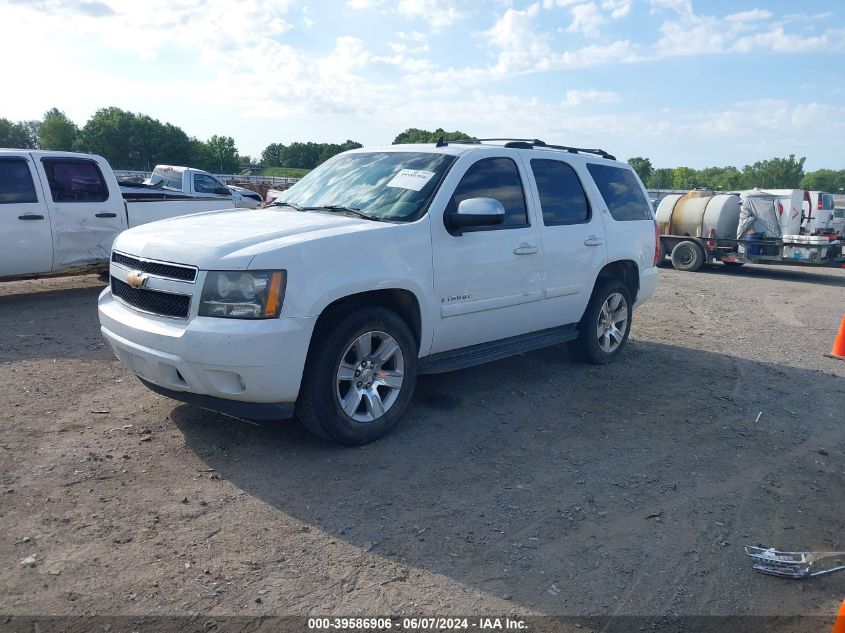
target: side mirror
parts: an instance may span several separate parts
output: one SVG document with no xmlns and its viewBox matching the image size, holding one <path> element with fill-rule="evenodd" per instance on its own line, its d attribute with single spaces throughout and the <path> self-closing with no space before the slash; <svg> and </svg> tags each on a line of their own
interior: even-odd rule
<svg viewBox="0 0 845 633">
<path fill-rule="evenodd" d="M 457 211 L 449 215 L 449 223 L 458 229 L 472 227 L 490 226 L 502 224 L 505 218 L 506 212 L 502 204 L 496 199 L 484 197 L 466 199 L 459 203 Z"/>
<path fill-rule="evenodd" d="M 214 189 L 214 193 L 217 195 L 231 196 L 233 192 L 226 187 L 218 187 Z"/>
</svg>

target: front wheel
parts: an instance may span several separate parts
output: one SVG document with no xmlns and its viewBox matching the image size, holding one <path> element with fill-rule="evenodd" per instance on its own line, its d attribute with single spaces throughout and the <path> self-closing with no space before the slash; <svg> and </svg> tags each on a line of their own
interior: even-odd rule
<svg viewBox="0 0 845 633">
<path fill-rule="evenodd" d="M 628 286 L 619 280 L 609 280 L 600 283 L 594 292 L 579 325 L 579 333 L 578 338 L 568 343 L 569 352 L 578 360 L 593 364 L 605 364 L 613 360 L 624 347 L 628 339 L 632 314 L 632 303 Z"/>
<path fill-rule="evenodd" d="M 416 383 L 417 344 L 407 324 L 394 312 L 381 308 L 364 308 L 332 321 L 331 326 L 314 335 L 322 338 L 312 342 L 312 347 L 305 370 L 297 406 L 297 416 L 307 429 L 318 436 L 349 445 L 365 444 L 383 436 L 395 427 L 409 405 Z"/>
</svg>

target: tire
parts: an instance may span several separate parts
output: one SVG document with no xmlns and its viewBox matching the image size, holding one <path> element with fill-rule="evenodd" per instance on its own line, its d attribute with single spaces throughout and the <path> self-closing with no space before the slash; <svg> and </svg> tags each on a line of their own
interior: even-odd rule
<svg viewBox="0 0 845 633">
<path fill-rule="evenodd" d="M 362 445 L 383 437 L 395 427 L 408 407 L 416 384 L 418 347 L 409 326 L 395 312 L 382 308 L 362 308 L 332 320 L 315 332 L 305 369 L 296 408 L 296 415 L 305 428 L 317 436 L 347 445 Z M 381 351 L 385 356 L 380 360 L 376 354 Z"/>
<path fill-rule="evenodd" d="M 705 256 L 701 247 L 693 241 L 681 241 L 673 249 L 671 253 L 671 259 L 673 267 L 678 270 L 693 272 L 697 271 L 705 264 Z"/>
<path fill-rule="evenodd" d="M 632 303 L 628 286 L 619 279 L 601 280 L 595 288 L 578 328 L 579 332 L 578 338 L 567 344 L 570 352 L 577 360 L 592 364 L 605 364 L 612 361 L 626 345 L 630 330 L 632 314 Z M 607 327 L 608 318 L 612 320 L 613 327 L 622 337 L 615 336 Z M 605 304 L 612 309 L 611 313 L 605 316 Z M 613 305 L 617 298 L 621 298 L 624 305 L 620 302 Z M 613 344 L 606 347 L 605 342 L 610 342 Z"/>
</svg>

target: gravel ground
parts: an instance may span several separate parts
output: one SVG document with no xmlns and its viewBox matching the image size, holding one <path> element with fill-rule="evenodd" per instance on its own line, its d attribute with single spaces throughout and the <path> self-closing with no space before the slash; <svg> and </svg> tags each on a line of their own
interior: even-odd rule
<svg viewBox="0 0 845 633">
<path fill-rule="evenodd" d="M 755 574 L 741 546 L 759 543 L 781 549 L 845 550 L 844 362 L 827 358 L 845 305 L 845 270 L 756 266 L 732 272 L 716 266 L 699 274 L 665 270 L 656 297 L 636 311 L 630 344 L 618 362 L 602 368 L 576 364 L 561 346 L 450 374 L 422 377 L 408 418 L 388 438 L 363 448 L 342 448 L 311 438 L 294 423 L 252 425 L 174 402 L 147 391 L 110 353 L 99 335 L 95 306 L 101 285 L 94 276 L 0 284 L 0 479 L 0 614 L 478 614 L 501 613 L 588 615 L 831 615 L 845 595 L 845 572 L 800 582 Z"/>
</svg>

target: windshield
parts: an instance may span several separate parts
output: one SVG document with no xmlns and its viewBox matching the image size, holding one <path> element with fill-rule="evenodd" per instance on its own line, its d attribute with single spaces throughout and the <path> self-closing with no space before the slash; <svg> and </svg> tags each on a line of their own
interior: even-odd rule
<svg viewBox="0 0 845 633">
<path fill-rule="evenodd" d="M 156 168 L 152 173 L 150 181 L 150 185 L 153 186 L 161 185 L 162 187 L 182 191 L 182 173 L 178 171 L 168 168 Z"/>
<path fill-rule="evenodd" d="M 369 152 L 340 154 L 319 166 L 276 200 L 273 205 L 290 204 L 301 208 L 342 207 L 355 210 L 376 219 L 398 221 L 414 221 L 424 213 L 427 204 L 455 157 L 436 153 L 408 152 Z"/>
</svg>

